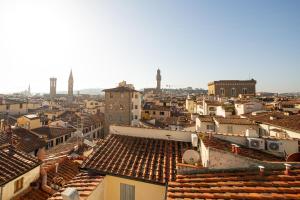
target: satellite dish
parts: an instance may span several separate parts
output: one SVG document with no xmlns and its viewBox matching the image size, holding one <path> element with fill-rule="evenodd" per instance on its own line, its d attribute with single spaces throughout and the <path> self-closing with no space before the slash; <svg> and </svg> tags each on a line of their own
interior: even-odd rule
<svg viewBox="0 0 300 200">
<path fill-rule="evenodd" d="M 194 164 L 199 162 L 200 160 L 200 156 L 198 152 L 194 150 L 186 150 L 183 154 L 183 160 L 185 163 L 194 165 Z"/>
</svg>

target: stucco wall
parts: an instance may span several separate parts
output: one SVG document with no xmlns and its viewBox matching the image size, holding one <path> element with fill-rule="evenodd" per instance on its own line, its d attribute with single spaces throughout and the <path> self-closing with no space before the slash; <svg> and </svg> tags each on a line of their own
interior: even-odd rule
<svg viewBox="0 0 300 200">
<path fill-rule="evenodd" d="M 179 141 L 191 142 L 191 134 L 194 132 L 176 131 L 158 129 L 146 128 L 142 128 L 123 126 L 119 126 L 113 125 L 111 126 L 110 127 L 110 133 L 122 135 L 125 135 L 139 137 L 153 138 L 162 139 L 169 140 L 167 139 Z M 166 136 L 170 134 L 170 137 Z"/>
<path fill-rule="evenodd" d="M 8 183 L 4 185 L 2 193 L 3 193 L 2 200 L 8 200 L 23 192 L 24 191 L 29 188 L 30 184 L 31 183 L 39 178 L 40 174 L 40 166 L 37 167 L 26 173 L 14 180 L 13 180 Z M 19 191 L 16 193 L 14 193 L 14 182 L 23 177 L 23 188 Z"/>
<path fill-rule="evenodd" d="M 105 188 L 104 183 L 104 179 L 89 196 L 86 200 L 105 200 L 104 197 L 104 192 Z"/>
<path fill-rule="evenodd" d="M 125 184 L 134 185 L 135 187 L 135 200 L 164 200 L 165 198 L 165 193 L 166 187 L 164 186 L 154 184 L 146 183 L 139 181 L 138 181 L 112 176 L 107 175 L 104 180 L 104 199 L 107 200 L 120 200 L 120 185 L 121 183 Z"/>
<path fill-rule="evenodd" d="M 233 132 L 231 132 L 231 134 L 235 134 L 242 135 L 240 134 L 244 135 L 245 134 L 247 129 L 253 129 L 257 130 L 258 126 L 256 125 L 245 125 L 229 124 L 216 124 L 216 132 L 219 133 L 229 133 L 228 130 L 228 126 L 232 126 Z"/>
<path fill-rule="evenodd" d="M 238 155 L 232 154 L 234 153 L 227 152 L 212 148 L 209 148 L 209 166 L 207 167 L 214 169 L 221 169 L 240 168 L 246 168 L 252 166 L 256 166 L 261 162 L 257 162 L 253 160 L 242 157 Z"/>
</svg>

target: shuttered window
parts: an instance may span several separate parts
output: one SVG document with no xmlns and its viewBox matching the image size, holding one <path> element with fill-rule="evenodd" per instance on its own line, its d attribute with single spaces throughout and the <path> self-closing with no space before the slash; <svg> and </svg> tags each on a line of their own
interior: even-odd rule
<svg viewBox="0 0 300 200">
<path fill-rule="evenodd" d="M 134 185 L 130 185 L 121 183 L 120 186 L 120 200 L 135 200 L 135 187 Z"/>
</svg>

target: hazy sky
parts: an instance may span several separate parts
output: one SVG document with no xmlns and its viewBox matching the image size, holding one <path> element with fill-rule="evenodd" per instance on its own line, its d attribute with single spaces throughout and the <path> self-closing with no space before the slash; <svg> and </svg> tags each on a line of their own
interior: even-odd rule
<svg viewBox="0 0 300 200">
<path fill-rule="evenodd" d="M 49 77 L 57 77 L 57 90 L 67 90 L 67 81 L 71 67 L 73 71 L 75 89 L 90 88 L 103 88 L 114 87 L 118 82 L 125 80 L 139 88 L 155 86 L 155 74 L 158 66 L 162 72 L 162 86 L 183 87 L 189 86 L 207 88 L 208 81 L 223 79 L 243 79 L 254 78 L 258 80 L 257 89 L 261 91 L 300 91 L 300 0 L 253 0 L 249 1 L 229 0 L 194 0 L 171 1 L 161 0 L 130 0 L 116 1 L 110 0 L 104 1 L 80 0 L 38 0 L 34 1 L 26 0 L 0 0 L 0 93 L 25 90 L 30 83 L 33 92 L 49 92 Z"/>
</svg>

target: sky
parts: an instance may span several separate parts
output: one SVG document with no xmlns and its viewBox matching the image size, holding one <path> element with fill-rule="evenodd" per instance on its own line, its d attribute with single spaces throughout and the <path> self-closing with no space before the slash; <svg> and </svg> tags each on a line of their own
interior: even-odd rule
<svg viewBox="0 0 300 200">
<path fill-rule="evenodd" d="M 214 80 L 243 79 L 253 78 L 257 80 L 257 91 L 290 92 L 300 91 L 300 0 L 253 0 L 249 1 L 229 0 L 124 0 L 120 1 L 112 0 L 0 0 L 0 93 L 6 93 L 24 91 L 30 83 L 32 92 L 49 92 L 50 83 L 49 77 L 57 77 L 57 91 L 66 91 L 69 73 L 73 69 L 74 89 L 95 88 L 109 88 L 117 86 L 118 82 L 124 80 L 135 85 L 136 88 L 155 87 L 156 83 L 155 77 L 157 68 L 161 68 L 162 80 L 162 87 L 180 88 L 190 86 L 196 88 L 207 88 L 207 83 Z"/>
</svg>

